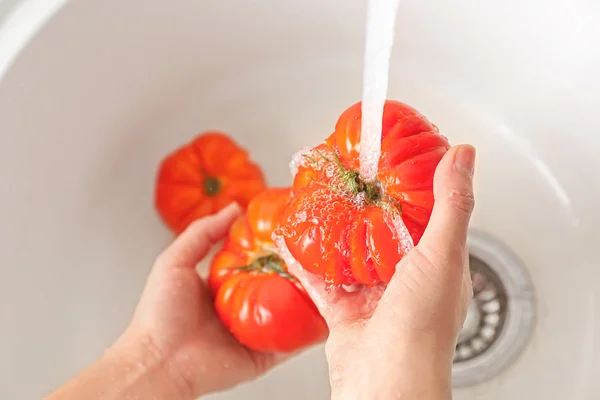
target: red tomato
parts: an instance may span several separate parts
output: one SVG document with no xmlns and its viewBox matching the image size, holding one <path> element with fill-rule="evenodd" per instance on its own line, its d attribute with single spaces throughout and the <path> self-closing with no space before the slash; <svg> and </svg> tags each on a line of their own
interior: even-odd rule
<svg viewBox="0 0 600 400">
<path fill-rule="evenodd" d="M 257 196 L 250 202 L 246 215 L 239 217 L 230 229 L 229 236 L 223 248 L 214 258 L 211 265 L 208 281 L 211 292 L 215 298 L 215 310 L 224 324 L 240 343 L 256 351 L 273 352 L 290 352 L 323 340 L 328 332 L 326 325 L 316 308 L 297 279 L 288 273 L 285 263 L 279 256 L 271 238 L 272 233 L 291 194 L 290 188 L 284 189 L 268 189 Z"/>
<path fill-rule="evenodd" d="M 354 104 L 340 116 L 334 132 L 321 144 L 307 154 L 294 179 L 292 200 L 286 207 L 277 233 L 283 236 L 290 252 L 306 270 L 324 277 L 329 285 L 351 284 L 356 283 L 371 285 L 390 280 L 406 249 L 419 242 L 430 217 L 434 201 L 432 187 L 435 168 L 450 146 L 446 138 L 440 135 L 437 128 L 413 108 L 397 101 L 387 101 L 384 108 L 381 147 L 377 182 L 363 183 L 358 175 L 361 120 L 361 103 Z M 413 242 L 403 245 L 397 235 L 392 220 L 399 217 L 403 221 Z"/>
<path fill-rule="evenodd" d="M 176 233 L 182 232 L 191 222 L 202 217 L 216 213 L 234 201 L 245 207 L 252 198 L 266 187 L 263 174 L 258 166 L 249 159 L 248 153 L 225 134 L 217 132 L 207 132 L 200 135 L 191 142 L 167 156 L 162 162 L 158 171 L 155 195 L 155 205 L 159 214 L 165 223 Z"/>
</svg>

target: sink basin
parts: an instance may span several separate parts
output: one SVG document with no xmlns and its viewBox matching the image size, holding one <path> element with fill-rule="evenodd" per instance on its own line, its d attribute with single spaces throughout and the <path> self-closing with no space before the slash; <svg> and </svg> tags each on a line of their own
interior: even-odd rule
<svg viewBox="0 0 600 400">
<path fill-rule="evenodd" d="M 152 204 L 153 179 L 160 157 L 202 130 L 216 128 L 229 132 L 263 165 L 271 185 L 289 184 L 288 162 L 296 149 L 317 144 L 331 131 L 340 112 L 360 99 L 365 1 L 347 0 L 279 2 L 130 0 L 78 1 L 0 1 L 0 152 L 0 253 L 3 257 L 1 286 L 0 399 L 40 399 L 100 355 L 126 326 L 154 259 L 172 238 L 157 217 Z M 500 242 L 518 259 L 531 284 L 531 320 L 529 336 L 509 364 L 492 375 L 456 388 L 455 399 L 595 399 L 600 391 L 600 337 L 599 330 L 600 270 L 596 247 L 600 241 L 600 157 L 600 113 L 600 4 L 591 0 L 544 0 L 489 2 L 466 0 L 443 2 L 408 0 L 400 2 L 388 97 L 408 102 L 429 117 L 454 144 L 470 142 L 478 148 L 474 229 Z M 329 396 L 327 370 L 322 347 L 316 347 L 257 381 L 209 398 L 214 399 L 320 399 Z"/>
</svg>

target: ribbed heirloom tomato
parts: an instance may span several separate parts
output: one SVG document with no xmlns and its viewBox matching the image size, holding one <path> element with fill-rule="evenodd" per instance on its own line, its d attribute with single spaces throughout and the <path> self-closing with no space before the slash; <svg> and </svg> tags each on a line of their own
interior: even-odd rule
<svg viewBox="0 0 600 400">
<path fill-rule="evenodd" d="M 155 193 L 155 206 L 163 221 L 177 234 L 183 231 L 191 222 L 202 217 L 216 213 L 234 201 L 245 207 L 252 198 L 266 187 L 263 174 L 259 167 L 249 159 L 248 153 L 225 134 L 218 132 L 207 132 L 198 136 L 191 142 L 171 153 L 163 160 L 159 168 Z"/>
<path fill-rule="evenodd" d="M 304 154 L 293 182 L 293 198 L 286 207 L 277 234 L 283 236 L 286 246 L 294 258 L 308 271 L 323 276 L 329 285 L 348 285 L 356 283 L 370 285 L 389 281 L 394 273 L 396 264 L 413 245 L 418 243 L 430 218 L 434 200 L 432 187 L 435 168 L 450 146 L 446 138 L 440 135 L 437 128 L 416 110 L 400 102 L 387 101 L 384 107 L 381 149 L 376 182 L 363 182 L 359 176 L 359 150 L 361 131 L 361 103 L 354 104 L 341 115 L 332 134 L 320 145 Z M 405 237 L 398 237 L 397 226 L 404 228 Z"/>
<path fill-rule="evenodd" d="M 315 343 L 325 338 L 328 332 L 325 322 L 297 279 L 288 273 L 285 263 L 279 256 L 271 238 L 272 233 L 291 194 L 290 188 L 273 188 L 265 191 L 258 195 L 250 202 L 246 214 L 238 218 L 231 227 L 228 238 L 222 250 L 216 254 L 212 262 L 208 279 L 209 287 L 215 299 L 215 308 L 221 320 L 240 343 L 254 350 L 268 352 L 290 352 Z"/>
</svg>

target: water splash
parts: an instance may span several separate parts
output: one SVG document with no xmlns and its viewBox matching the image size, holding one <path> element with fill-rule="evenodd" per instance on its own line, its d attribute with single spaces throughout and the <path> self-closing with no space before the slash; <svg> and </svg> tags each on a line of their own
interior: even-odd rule
<svg viewBox="0 0 600 400">
<path fill-rule="evenodd" d="M 304 273 L 303 267 L 292 255 L 287 247 L 285 240 L 282 235 L 277 235 L 274 231 L 272 238 L 279 252 L 280 257 L 284 260 L 289 272 L 298 279 L 319 310 L 327 309 L 328 306 L 327 299 L 323 297 L 324 289 L 325 291 L 326 282 L 321 281 L 317 278 L 310 278 L 309 274 Z"/>
<path fill-rule="evenodd" d="M 394 215 L 392 218 L 392 225 L 395 231 L 395 236 L 398 241 L 398 250 L 400 254 L 404 255 L 408 253 L 414 246 L 414 242 L 405 224 L 400 215 Z"/>
<path fill-rule="evenodd" d="M 290 173 L 294 178 L 297 173 L 299 168 L 306 165 L 307 162 L 306 155 L 310 155 L 312 149 L 308 147 L 303 147 L 293 155 L 292 159 L 289 164 Z"/>
<path fill-rule="evenodd" d="M 366 30 L 366 39 L 364 61 L 362 111 L 360 152 L 360 177 L 367 182 L 375 181 L 381 150 L 381 139 L 383 108 L 387 95 L 390 59 L 394 38 L 396 17 L 399 0 L 369 0 L 368 4 Z"/>
</svg>

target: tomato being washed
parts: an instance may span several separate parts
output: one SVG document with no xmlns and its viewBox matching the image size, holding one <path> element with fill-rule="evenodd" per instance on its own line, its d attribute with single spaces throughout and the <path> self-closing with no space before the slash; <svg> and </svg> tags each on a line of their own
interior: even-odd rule
<svg viewBox="0 0 600 400">
<path fill-rule="evenodd" d="M 315 343 L 325 338 L 328 332 L 325 322 L 297 279 L 288 273 L 286 266 L 274 246 L 271 235 L 291 194 L 290 188 L 284 189 L 268 189 L 255 197 L 250 203 L 246 214 L 238 218 L 230 229 L 229 236 L 223 248 L 214 258 L 212 262 L 208 281 L 211 292 L 215 297 L 215 308 L 221 320 L 240 343 L 256 351 L 273 352 L 290 352 Z"/>
<path fill-rule="evenodd" d="M 282 236 L 291 254 L 307 271 L 323 276 L 329 285 L 348 285 L 356 283 L 370 285 L 389 281 L 394 273 L 396 264 L 413 245 L 418 243 L 429 220 L 434 202 L 432 187 L 435 168 L 449 147 L 447 139 L 439 134 L 436 127 L 410 106 L 394 101 L 387 101 L 384 108 L 380 157 L 377 180 L 373 182 L 363 182 L 358 175 L 361 122 L 361 103 L 354 104 L 341 115 L 332 134 L 320 145 L 304 154 L 294 179 L 292 199 L 286 208 L 277 234 Z M 398 231 L 405 233 L 399 238 Z"/>
<path fill-rule="evenodd" d="M 158 172 L 155 196 L 155 205 L 164 222 L 176 233 L 180 233 L 194 220 L 217 212 L 234 201 L 245 207 L 252 198 L 266 187 L 263 174 L 259 167 L 249 159 L 248 153 L 225 134 L 218 132 L 207 132 L 200 135 L 191 142 L 167 156 L 162 162 Z"/>
</svg>

